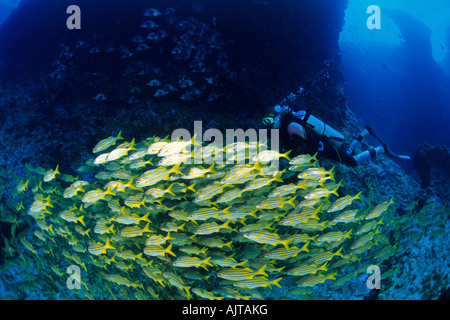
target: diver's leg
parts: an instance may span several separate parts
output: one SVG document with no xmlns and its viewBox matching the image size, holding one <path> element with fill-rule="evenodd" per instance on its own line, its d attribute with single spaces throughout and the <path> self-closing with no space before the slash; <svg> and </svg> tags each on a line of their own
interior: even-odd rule
<svg viewBox="0 0 450 320">
<path fill-rule="evenodd" d="M 362 163 L 372 159 L 373 158 L 378 154 L 385 152 L 383 146 L 379 146 L 374 149 L 370 149 L 360 153 L 358 155 L 354 156 L 353 157 L 358 165 L 362 164 Z"/>
<path fill-rule="evenodd" d="M 352 142 L 347 151 L 347 154 L 352 155 L 354 154 L 356 149 L 360 147 L 362 141 L 366 136 L 372 132 L 372 129 L 367 125 L 364 130 L 360 133 L 358 137 Z"/>
</svg>

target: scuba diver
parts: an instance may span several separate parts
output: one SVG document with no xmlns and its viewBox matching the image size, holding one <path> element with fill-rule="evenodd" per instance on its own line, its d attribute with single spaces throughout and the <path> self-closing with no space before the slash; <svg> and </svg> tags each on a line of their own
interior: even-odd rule
<svg viewBox="0 0 450 320">
<path fill-rule="evenodd" d="M 280 130 L 280 145 L 283 151 L 292 150 L 294 155 L 303 154 L 313 154 L 317 153 L 319 157 L 332 159 L 350 166 L 358 166 L 364 162 L 374 158 L 377 154 L 384 153 L 390 157 L 404 159 L 410 159 L 410 156 L 402 156 L 394 154 L 375 134 L 368 124 L 355 140 L 351 144 L 347 150 L 344 150 L 342 144 L 344 140 L 344 136 L 340 133 L 311 114 L 310 110 L 305 111 L 301 110 L 294 112 L 288 105 L 275 105 L 271 110 L 263 119 L 263 124 Z M 381 145 L 362 152 L 356 155 L 355 152 L 360 145 L 363 139 L 369 134 L 378 140 Z"/>
</svg>

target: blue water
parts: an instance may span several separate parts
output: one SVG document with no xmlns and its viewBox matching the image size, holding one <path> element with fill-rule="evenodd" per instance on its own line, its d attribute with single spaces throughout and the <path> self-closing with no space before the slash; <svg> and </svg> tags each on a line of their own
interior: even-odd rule
<svg viewBox="0 0 450 320">
<path fill-rule="evenodd" d="M 432 4 L 421 1 L 376 1 L 381 10 L 381 29 L 367 29 L 366 20 L 369 16 L 366 12 L 366 8 L 373 3 L 369 1 L 349 1 L 346 17 L 346 23 L 340 37 L 340 43 L 346 81 L 346 91 L 350 108 L 366 123 L 370 124 L 396 152 L 413 155 L 419 143 L 424 143 L 450 145 L 450 133 L 448 126 L 450 118 L 450 23 L 447 18 L 450 13 L 450 3 L 446 1 L 433 1 Z M 401 164 L 411 172 L 411 165 L 407 161 Z"/>
</svg>

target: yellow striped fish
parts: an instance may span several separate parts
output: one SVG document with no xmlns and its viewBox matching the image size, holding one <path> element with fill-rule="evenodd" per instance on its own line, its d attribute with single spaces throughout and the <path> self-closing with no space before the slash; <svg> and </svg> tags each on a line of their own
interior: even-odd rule
<svg viewBox="0 0 450 320">
<path fill-rule="evenodd" d="M 55 179 L 56 175 L 60 173 L 58 169 L 59 169 L 59 165 L 57 165 L 55 169 L 56 170 L 51 169 L 47 171 L 44 175 L 43 180 L 44 182 L 48 182 Z"/>
<path fill-rule="evenodd" d="M 159 141 L 151 144 L 147 149 L 147 154 L 158 154 L 158 153 L 161 149 L 163 147 L 169 143 L 170 142 L 164 141 Z"/>
<path fill-rule="evenodd" d="M 273 181 L 282 182 L 284 181 L 281 178 L 282 174 L 286 171 L 284 170 L 275 175 L 273 178 L 259 178 L 249 182 L 244 189 L 244 191 L 247 191 L 259 189 L 265 186 L 271 184 Z"/>
<path fill-rule="evenodd" d="M 218 184 L 214 183 L 214 184 L 207 186 L 202 189 L 198 191 L 196 198 L 192 201 L 197 202 L 199 202 L 207 200 L 222 192 L 224 188 L 228 187 L 230 185 L 226 184 Z"/>
<path fill-rule="evenodd" d="M 290 161 L 289 154 L 290 154 L 292 150 L 287 151 L 286 153 L 282 154 L 277 151 L 273 150 L 264 150 L 259 152 L 257 156 L 256 156 L 251 160 L 255 161 L 259 161 L 264 164 L 266 164 L 274 160 L 278 160 L 280 158 L 284 158 Z"/>
<path fill-rule="evenodd" d="M 124 202 L 127 207 L 132 208 L 137 208 L 142 207 L 140 206 L 146 207 L 145 205 L 146 197 L 145 197 L 141 200 L 139 196 L 134 195 L 126 198 Z"/>
<path fill-rule="evenodd" d="M 282 279 L 282 277 L 272 280 L 268 280 L 265 278 L 259 277 L 255 277 L 255 278 L 238 281 L 233 283 L 233 286 L 241 288 L 254 289 L 254 288 L 267 287 L 271 288 L 271 285 L 275 285 L 281 288 L 281 286 L 279 283 Z"/>
<path fill-rule="evenodd" d="M 190 140 L 186 141 L 176 141 L 170 142 L 162 146 L 163 147 L 159 150 L 158 155 L 159 157 L 163 157 L 171 155 L 180 153 L 186 150 L 188 146 L 192 145 L 195 143 L 195 139 L 196 135 L 194 135 Z"/>
<path fill-rule="evenodd" d="M 153 169 L 145 172 L 136 180 L 136 187 L 141 188 L 139 187 L 144 187 L 156 184 L 160 181 L 164 180 L 168 180 L 171 173 L 176 173 L 182 175 L 184 174 L 179 170 L 180 163 L 177 164 L 170 169 L 160 168 Z"/>
<path fill-rule="evenodd" d="M 288 249 L 284 248 L 280 248 L 270 251 L 263 256 L 267 259 L 280 260 L 285 260 L 298 255 L 298 253 L 303 252 L 301 251 L 308 252 L 309 252 L 308 246 L 310 242 L 309 241 L 301 248 L 295 247 L 295 246 Z"/>
<path fill-rule="evenodd" d="M 142 229 L 136 226 L 128 227 L 123 228 L 120 233 L 121 236 L 128 238 L 136 237 L 141 236 L 146 232 L 150 232 L 149 233 L 153 232 L 153 231 L 149 229 L 149 224 L 148 222 L 144 228 L 145 229 Z"/>
<path fill-rule="evenodd" d="M 220 297 L 214 296 L 214 294 L 202 288 L 192 288 L 192 292 L 194 292 L 199 297 L 211 300 L 220 300 L 224 299 L 224 297 Z"/>
<path fill-rule="evenodd" d="M 83 216 L 77 216 L 74 212 L 67 210 L 63 210 L 59 215 L 60 218 L 64 220 L 69 222 L 73 222 L 77 223 L 80 222 L 85 227 L 84 218 Z"/>
<path fill-rule="evenodd" d="M 207 266 L 212 266 L 214 265 L 210 263 L 211 257 L 205 258 L 207 259 L 202 260 L 196 257 L 185 256 L 181 256 L 176 259 L 172 264 L 176 267 L 188 268 L 189 267 L 197 267 L 195 268 L 201 267 L 207 270 Z"/>
<path fill-rule="evenodd" d="M 299 189 L 306 189 L 301 185 L 289 184 L 287 185 L 283 185 L 276 188 L 268 194 L 268 198 L 277 198 L 281 197 L 294 193 Z"/>
<path fill-rule="evenodd" d="M 170 232 L 168 232 L 166 236 L 158 235 L 153 235 L 146 239 L 145 245 L 147 246 L 154 245 L 159 245 L 164 244 L 167 240 L 171 240 L 176 239 L 170 236 Z"/>
<path fill-rule="evenodd" d="M 233 268 L 223 269 L 218 272 L 217 275 L 220 278 L 233 281 L 238 281 L 242 280 L 251 279 L 258 275 L 262 275 L 263 276 L 268 277 L 268 275 L 265 271 L 267 265 L 263 265 L 259 270 L 255 271 L 249 268 L 238 268 L 240 267 Z"/>
<path fill-rule="evenodd" d="M 256 205 L 256 208 L 263 209 L 270 209 L 283 208 L 287 205 L 289 205 L 293 207 L 295 207 L 294 201 L 296 200 L 296 196 L 292 198 L 287 201 L 280 197 L 276 197 L 278 198 L 268 198 L 264 200 L 263 200 Z"/>
<path fill-rule="evenodd" d="M 359 248 L 363 246 L 373 239 L 373 237 L 380 232 L 378 228 L 373 233 L 369 233 L 365 234 L 353 242 L 350 246 L 351 249 L 354 250 Z"/>
<path fill-rule="evenodd" d="M 221 225 L 220 225 L 215 222 L 208 223 L 204 223 L 200 225 L 194 230 L 194 234 L 199 235 L 205 235 L 213 233 L 218 232 L 220 229 L 225 228 L 233 230 L 233 228 L 229 226 L 230 220 L 227 221 Z"/>
<path fill-rule="evenodd" d="M 319 265 L 332 259 L 334 258 L 332 257 L 338 256 L 343 257 L 343 256 L 342 252 L 343 248 L 342 246 L 338 251 L 334 252 L 334 253 L 330 251 L 323 252 L 313 256 L 306 260 L 305 263 L 310 264 Z"/>
<path fill-rule="evenodd" d="M 134 214 L 124 214 L 122 209 L 122 213 L 113 218 L 115 222 L 126 225 L 139 224 L 140 221 L 150 222 L 149 217 L 150 212 L 148 212 L 143 216 L 142 217 Z"/>
<path fill-rule="evenodd" d="M 358 210 L 348 210 L 343 212 L 333 219 L 334 222 L 337 223 L 346 223 L 354 221 L 357 213 L 358 213 Z"/>
<path fill-rule="evenodd" d="M 220 196 L 218 198 L 216 202 L 219 203 L 225 203 L 230 202 L 241 196 L 246 190 L 237 189 L 233 189 L 225 192 Z"/>
<path fill-rule="evenodd" d="M 359 193 L 352 197 L 353 196 L 348 195 L 337 199 L 327 210 L 327 212 L 332 212 L 339 211 L 345 209 L 348 205 L 352 204 L 353 201 L 357 199 L 361 199 L 360 196 L 362 192 L 361 190 Z"/>
<path fill-rule="evenodd" d="M 98 142 L 94 147 L 93 149 L 93 153 L 97 153 L 103 151 L 107 149 L 115 144 L 117 140 L 120 140 L 124 138 L 121 135 L 121 131 L 119 131 L 119 134 L 115 137 L 111 136 Z"/>
<path fill-rule="evenodd" d="M 93 242 L 88 246 L 88 250 L 91 254 L 96 255 L 105 254 L 107 249 L 115 250 L 116 248 L 112 246 L 109 239 L 107 238 L 105 245 L 103 245 L 97 242 Z"/>
<path fill-rule="evenodd" d="M 189 291 L 191 289 L 190 287 L 185 285 L 181 278 L 176 275 L 176 274 L 172 272 L 167 271 L 162 273 L 164 277 L 170 284 L 183 291 L 186 293 L 186 298 L 189 299 L 190 299 L 191 295 Z"/>
<path fill-rule="evenodd" d="M 292 242 L 293 240 L 294 239 L 289 239 L 281 240 L 279 236 L 276 234 L 274 234 L 264 230 L 253 230 L 255 231 L 251 231 L 244 234 L 244 237 L 253 241 L 260 243 L 269 244 L 275 246 L 279 244 L 283 244 L 286 249 L 289 250 L 288 244 Z"/>
<path fill-rule="evenodd" d="M 220 182 L 222 184 L 236 184 L 243 183 L 255 177 L 261 172 L 260 160 L 253 165 L 247 164 L 234 167 L 227 172 Z M 256 169 L 257 173 L 251 173 Z"/>
<path fill-rule="evenodd" d="M 318 242 L 326 242 L 331 243 L 336 241 L 340 241 L 344 239 L 350 239 L 351 237 L 352 230 L 350 230 L 346 233 L 340 232 L 330 232 L 320 235 L 317 239 Z"/>
<path fill-rule="evenodd" d="M 172 248 L 172 244 L 171 244 L 166 248 L 161 247 L 163 246 L 157 245 L 153 245 L 147 246 L 145 247 L 143 252 L 145 255 L 154 256 L 165 256 L 166 253 L 171 255 L 173 256 L 177 256 L 173 253 Z"/>
<path fill-rule="evenodd" d="M 308 264 L 303 264 L 299 266 L 290 269 L 286 271 L 286 274 L 294 276 L 302 276 L 316 273 L 319 271 L 327 271 L 327 265 L 328 261 L 321 266 L 314 265 Z"/>
<path fill-rule="evenodd" d="M 365 220 L 373 219 L 378 217 L 386 211 L 390 205 L 394 203 L 393 198 L 391 198 L 389 202 L 385 201 L 384 203 L 378 205 L 373 209 L 369 212 L 365 218 Z"/>
<path fill-rule="evenodd" d="M 142 261 L 146 261 L 142 256 L 143 253 L 135 254 L 133 251 L 129 250 L 125 250 L 127 251 L 115 252 L 114 255 L 115 256 L 125 260 L 133 260 L 133 261 L 137 259 Z"/>
<path fill-rule="evenodd" d="M 214 170 L 215 162 L 213 162 L 209 168 L 205 169 L 204 169 L 201 167 L 195 167 L 191 168 L 188 174 L 182 177 L 182 179 L 191 179 L 202 178 L 208 173 L 217 174 L 217 171 Z"/>
<path fill-rule="evenodd" d="M 92 190 L 84 194 L 81 200 L 84 203 L 93 203 L 98 201 L 104 199 L 106 195 L 110 195 L 114 196 L 116 194 L 110 190 L 112 189 L 110 188 L 109 188 L 105 191 L 99 190 L 101 189 Z"/>
<path fill-rule="evenodd" d="M 338 273 L 337 272 L 327 275 L 321 275 L 315 276 L 317 275 L 311 275 L 304 277 L 301 278 L 297 283 L 298 286 L 302 286 L 311 287 L 324 282 L 329 279 L 334 280 L 336 279 L 335 276 Z"/>
</svg>

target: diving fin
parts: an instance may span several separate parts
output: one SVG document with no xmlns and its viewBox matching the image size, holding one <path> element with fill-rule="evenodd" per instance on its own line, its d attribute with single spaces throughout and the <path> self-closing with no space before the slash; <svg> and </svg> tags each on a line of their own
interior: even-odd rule
<svg viewBox="0 0 450 320">
<path fill-rule="evenodd" d="M 379 141 L 382 145 L 387 156 L 394 158 L 408 160 L 412 159 L 410 158 L 412 157 L 405 155 L 398 155 L 392 152 L 387 146 L 374 132 L 372 128 L 368 125 L 366 125 L 365 130 L 366 128 L 369 132 L 369 134 Z"/>
<path fill-rule="evenodd" d="M 385 143 L 382 144 L 382 145 L 386 154 L 387 155 L 392 158 L 396 158 L 400 159 L 409 160 L 411 159 L 411 157 L 406 155 L 398 155 L 394 153 L 389 149 Z"/>
</svg>

